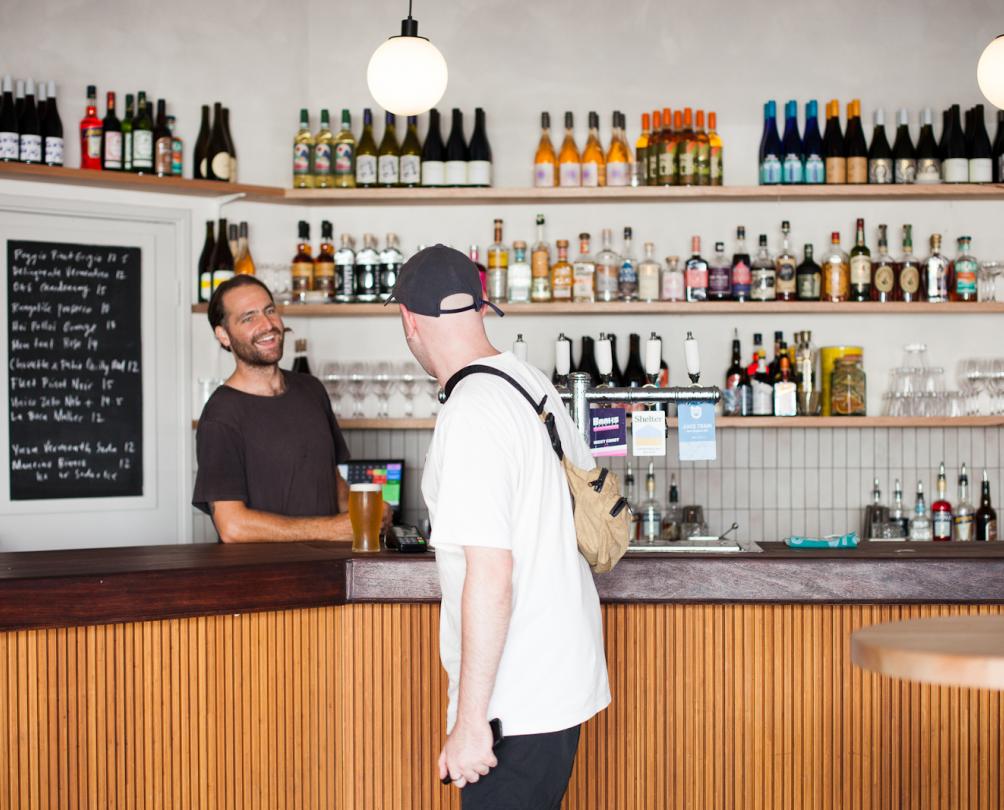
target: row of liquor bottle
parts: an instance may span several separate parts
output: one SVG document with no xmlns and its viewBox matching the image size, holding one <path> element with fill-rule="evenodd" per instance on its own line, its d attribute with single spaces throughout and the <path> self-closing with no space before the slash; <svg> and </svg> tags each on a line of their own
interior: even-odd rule
<svg viewBox="0 0 1004 810">
<path fill-rule="evenodd" d="M 992 504 L 988 472 L 983 470 L 980 501 L 978 507 L 970 501 L 969 479 L 967 465 L 962 463 L 958 478 L 958 499 L 954 504 L 948 499 L 946 469 L 943 461 L 939 467 L 936 488 L 936 498 L 928 508 L 925 501 L 923 481 L 918 481 L 913 512 L 906 509 L 903 502 L 903 492 L 899 479 L 895 480 L 893 503 L 889 507 L 883 503 L 879 479 L 874 480 L 871 502 L 864 511 L 863 536 L 869 539 L 908 539 L 914 541 L 997 542 L 997 516 Z"/>
<path fill-rule="evenodd" d="M 862 125 L 860 99 L 848 102 L 846 132 L 841 129 L 839 101 L 827 102 L 825 130 L 820 134 L 817 101 L 809 101 L 805 107 L 804 129 L 800 133 L 797 101 L 789 100 L 785 105 L 784 137 L 778 135 L 776 101 L 767 101 L 764 106 L 764 126 L 759 148 L 759 184 L 886 184 L 985 183 L 1001 181 L 1004 158 L 1004 111 L 998 111 L 996 137 L 992 145 L 985 126 L 983 104 L 977 105 L 966 112 L 964 127 L 958 104 L 943 111 L 940 141 L 935 139 L 933 110 L 926 107 L 919 115 L 919 135 L 915 147 L 910 131 L 908 110 L 897 111 L 895 139 L 891 147 L 885 128 L 885 114 L 882 108 L 874 110 L 871 144 L 867 144 Z"/>
<path fill-rule="evenodd" d="M 229 223 L 222 217 L 215 228 L 212 220 L 206 221 L 206 231 L 202 250 L 197 264 L 196 275 L 199 302 L 208 302 L 216 288 L 236 274 L 256 275 L 256 266 L 250 250 L 248 222 L 244 221 L 237 223 Z"/>
<path fill-rule="evenodd" d="M 812 244 L 805 244 L 801 263 L 791 248 L 789 221 L 781 222 L 782 248 L 775 255 L 770 252 L 767 234 L 759 234 L 758 250 L 752 257 L 747 249 L 745 227 L 737 227 L 735 249 L 731 257 L 726 254 L 724 242 L 715 242 L 715 252 L 710 260 L 701 256 L 701 237 L 692 236 L 690 257 L 668 256 L 664 265 L 656 259 L 654 242 L 644 242 L 644 256 L 639 261 L 634 252 L 632 227 L 624 227 L 621 252 L 613 248 L 613 230 L 602 230 L 600 252 L 591 254 L 592 235 L 579 233 L 579 254 L 570 259 L 568 239 L 556 240 L 556 259 L 544 235 L 544 216 L 537 215 L 537 240 L 529 249 L 525 241 L 514 241 L 511 250 L 503 240 L 503 220 L 494 220 L 494 243 L 487 249 L 487 265 L 482 267 L 487 297 L 495 303 L 566 301 L 581 303 L 624 301 L 820 301 L 935 302 L 977 300 L 978 260 L 970 254 L 971 236 L 958 237 L 958 255 L 951 261 L 941 253 L 941 234 L 932 234 L 930 254 L 921 261 L 913 256 L 912 226 L 904 225 L 900 260 L 889 255 L 887 225 L 879 225 L 876 253 L 866 245 L 864 219 L 857 219 L 855 242 L 849 254 L 842 250 L 839 230 L 832 232 L 830 249 L 817 264 Z"/>
<path fill-rule="evenodd" d="M 709 112 L 706 130 L 704 110 L 693 111 L 690 107 L 675 111 L 665 108 L 642 114 L 642 128 L 633 153 L 626 134 L 626 115 L 614 110 L 608 150 L 604 151 L 599 130 L 599 115 L 593 111 L 588 112 L 588 135 L 581 153 L 576 144 L 573 112 L 566 112 L 564 116 L 565 135 L 559 151 L 555 151 L 550 135 L 550 113 L 541 113 L 541 133 L 534 159 L 533 183 L 535 187 L 582 187 L 666 185 L 706 186 L 723 184 L 723 144 L 717 130 L 716 112 Z"/>
<path fill-rule="evenodd" d="M 424 142 L 418 135 L 418 116 L 408 116 L 403 141 L 398 140 L 396 114 L 385 112 L 383 133 L 378 146 L 374 131 L 372 110 L 363 110 L 363 126 L 358 142 L 353 134 L 350 110 L 342 108 L 340 130 L 332 132 L 328 109 L 321 109 L 320 127 L 316 134 L 311 132 L 308 109 L 301 109 L 299 128 L 293 140 L 292 170 L 293 188 L 367 188 L 468 186 L 485 187 L 492 185 L 492 157 L 487 135 L 484 109 L 475 108 L 475 126 L 469 141 L 465 139 L 462 110 L 453 107 L 450 133 L 445 143 L 442 138 L 439 111 L 430 109 Z"/>
</svg>

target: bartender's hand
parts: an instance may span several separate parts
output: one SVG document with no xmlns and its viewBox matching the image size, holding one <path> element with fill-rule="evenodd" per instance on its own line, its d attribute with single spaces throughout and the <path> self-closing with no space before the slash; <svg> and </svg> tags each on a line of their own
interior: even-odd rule
<svg viewBox="0 0 1004 810">
<path fill-rule="evenodd" d="M 392 526 L 393 512 L 392 506 L 388 503 L 384 501 L 383 506 L 383 510 L 381 532 L 384 536 L 388 533 Z"/>
<path fill-rule="evenodd" d="M 458 719 L 441 752 L 438 763 L 440 779 L 450 776 L 455 787 L 462 788 L 467 784 L 477 782 L 480 777 L 488 774 L 491 768 L 499 764 L 492 750 L 492 732 L 486 720 L 463 723 Z"/>
</svg>

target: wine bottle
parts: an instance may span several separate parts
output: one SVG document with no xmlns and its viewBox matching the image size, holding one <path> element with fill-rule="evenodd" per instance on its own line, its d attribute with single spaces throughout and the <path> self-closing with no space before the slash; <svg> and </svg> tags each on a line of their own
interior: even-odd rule
<svg viewBox="0 0 1004 810">
<path fill-rule="evenodd" d="M 486 132 L 485 113 L 483 109 L 479 107 L 475 109 L 475 126 L 468 147 L 468 174 L 467 185 L 478 187 L 488 187 L 492 185 L 492 154 Z"/>
<path fill-rule="evenodd" d="M 50 166 L 62 166 L 64 161 L 64 139 L 62 122 L 58 111 L 55 81 L 49 80 L 47 88 L 47 111 L 43 129 L 44 135 L 44 162 Z M 3 134 L 2 113 L 0 113 L 0 160 L 2 160 L 3 148 Z M 3 108 L 7 108 L 6 99 Z"/>
<path fill-rule="evenodd" d="M 825 165 L 825 184 L 846 184 L 846 158 L 844 152 L 844 139 L 841 127 L 839 113 L 839 104 L 835 99 L 827 103 L 827 119 L 825 127 L 823 142 L 823 154 Z"/>
<path fill-rule="evenodd" d="M 200 127 L 195 144 L 193 158 L 193 176 L 197 179 L 206 179 L 208 170 L 207 166 L 210 132 L 209 105 L 202 105 Z M 127 98 L 127 113 L 128 109 L 128 96 Z"/>
<path fill-rule="evenodd" d="M 574 139 L 574 121 L 572 112 L 566 112 L 564 121 L 565 127 L 565 136 L 558 156 L 559 166 L 559 185 L 563 187 L 577 187 L 581 185 L 581 158 Z"/>
<path fill-rule="evenodd" d="M 984 107 L 981 103 L 974 107 L 972 114 L 972 140 L 969 152 L 969 183 L 988 183 L 993 181 L 993 154 L 984 119 Z"/>
<path fill-rule="evenodd" d="M 417 116 L 408 116 L 406 135 L 401 147 L 400 166 L 399 173 L 400 185 L 404 187 L 416 187 L 420 185 L 421 177 L 421 155 L 422 149 L 417 130 Z"/>
<path fill-rule="evenodd" d="M 25 85 L 25 98 L 18 124 L 19 138 L 19 158 L 22 163 L 34 164 L 42 162 L 42 132 L 35 97 L 35 87 L 33 79 L 27 79 Z"/>
<path fill-rule="evenodd" d="M 872 277 L 872 270 L 871 253 L 865 242 L 864 225 L 864 219 L 858 218 L 856 225 L 856 231 L 855 244 L 849 255 L 850 301 L 861 302 L 870 300 Z"/>
<path fill-rule="evenodd" d="M 329 109 L 323 108 L 320 114 L 320 129 L 314 138 L 313 155 L 312 186 L 316 188 L 329 188 L 333 186 L 333 168 L 332 163 L 334 135 L 330 128 Z"/>
<path fill-rule="evenodd" d="M 611 358 L 612 366 L 611 381 L 615 387 L 622 387 L 625 385 L 624 376 L 619 365 L 616 338 L 616 335 L 611 332 L 607 336 L 611 349 Z"/>
<path fill-rule="evenodd" d="M 19 121 L 23 110 L 25 94 L 24 89 L 24 80 L 18 78 L 15 82 L 15 109 L 16 119 Z"/>
<path fill-rule="evenodd" d="M 997 183 L 1002 182 L 1002 177 L 1004 177 L 1004 110 L 997 110 L 997 128 L 992 149 L 992 176 L 993 182 Z"/>
<path fill-rule="evenodd" d="M 942 181 L 948 183 L 963 183 L 969 180 L 969 168 L 964 135 L 960 118 L 960 106 L 956 104 L 950 107 L 948 111 L 946 128 L 942 139 Z"/>
<path fill-rule="evenodd" d="M 683 128 L 679 131 L 676 154 L 677 160 L 677 167 L 676 184 L 682 186 L 690 186 L 695 184 L 695 180 L 697 140 L 693 129 L 692 108 L 686 107 L 683 112 Z"/>
<path fill-rule="evenodd" d="M 580 361 L 578 367 L 579 372 L 590 374 L 590 385 L 594 387 L 598 385 L 600 381 L 600 372 L 595 357 L 595 344 L 593 338 L 589 336 L 583 336 L 581 340 L 581 350 Z"/>
<path fill-rule="evenodd" d="M 378 182 L 378 187 L 397 187 L 400 183 L 400 162 L 401 150 L 396 135 L 396 114 L 389 112 L 385 112 L 385 124 L 384 133 L 379 147 L 377 160 Z"/>
<path fill-rule="evenodd" d="M 231 166 L 230 155 L 228 151 L 226 138 L 223 127 L 223 108 L 221 102 L 215 102 L 213 119 L 207 156 L 208 179 L 223 181 L 228 181 Z M 308 164 L 309 162 L 309 149 L 308 151 Z"/>
<path fill-rule="evenodd" d="M 212 293 L 212 262 L 215 250 L 214 223 L 211 219 L 206 224 L 206 233 L 202 250 L 198 262 L 197 271 L 198 301 L 204 303 L 208 302 Z"/>
<path fill-rule="evenodd" d="M 646 149 L 646 186 L 659 186 L 659 164 L 662 133 L 662 113 L 658 110 L 653 110 L 651 121 L 652 125 Z"/>
<path fill-rule="evenodd" d="M 145 92 L 141 91 L 138 94 L 138 107 L 133 129 L 133 154 L 132 159 L 133 171 L 140 174 L 153 172 L 154 163 L 154 138 L 153 125 L 148 106 Z"/>
<path fill-rule="evenodd" d="M 606 178 L 605 159 L 599 137 L 599 117 L 595 111 L 589 111 L 588 116 L 588 122 L 589 130 L 586 143 L 582 151 L 581 160 L 581 184 L 585 187 L 594 187 L 605 186 Z"/>
<path fill-rule="evenodd" d="M 725 374 L 725 385 L 722 391 L 723 416 L 740 416 L 739 391 L 739 385 L 745 370 L 741 361 L 741 350 L 738 329 L 735 329 L 732 344 L 732 350 L 731 363 Z"/>
<path fill-rule="evenodd" d="M 87 88 L 87 103 L 85 115 L 81 120 L 79 125 L 81 149 L 81 169 L 101 169 L 101 120 L 97 117 L 96 86 L 90 84 Z"/>
<path fill-rule="evenodd" d="M 242 221 L 239 225 L 239 238 L 238 242 L 239 246 L 237 258 L 235 260 L 235 274 L 256 275 L 256 270 L 249 246 L 248 225 L 247 221 Z"/>
<path fill-rule="evenodd" d="M 313 176 L 312 157 L 314 150 L 314 138 L 309 125 L 309 114 L 307 108 L 301 108 L 300 113 L 299 128 L 294 137 L 292 162 L 293 188 L 312 188 L 314 181 Z M 217 116 L 218 112 L 219 104 L 217 104 Z"/>
<path fill-rule="evenodd" d="M 623 386 L 632 388 L 645 386 L 648 380 L 642 360 L 640 344 L 640 335 L 632 332 L 629 336 L 629 358 L 623 374 Z"/>
<path fill-rule="evenodd" d="M 2 104 L 0 104 L 0 162 L 17 162 L 19 155 L 19 143 L 18 122 L 15 109 L 16 105 L 13 93 L 13 79 L 8 75 L 3 77 L 2 90 Z"/>
<path fill-rule="evenodd" d="M 211 263 L 211 289 L 213 293 L 220 285 L 234 276 L 234 262 L 227 237 L 228 231 L 227 219 L 221 218 L 218 222 L 217 233 Z"/>
<path fill-rule="evenodd" d="M 804 182 L 804 170 L 802 152 L 802 140 L 798 131 L 797 110 L 797 101 L 789 100 L 785 106 L 785 122 L 781 153 L 782 157 L 782 184 L 800 184 Z"/>
<path fill-rule="evenodd" d="M 309 223 L 301 219 L 298 223 L 298 232 L 297 251 L 291 263 L 291 293 L 294 301 L 302 302 L 306 300 L 307 293 L 314 289 L 314 260 L 311 254 L 310 235 Z"/>
<path fill-rule="evenodd" d="M 893 163 L 893 155 L 886 136 L 884 122 L 884 110 L 878 107 L 873 114 L 873 127 L 872 140 L 868 155 L 868 182 L 874 184 L 887 184 L 892 183 L 894 178 Z"/>
<path fill-rule="evenodd" d="M 440 113 L 434 108 L 429 111 L 429 122 L 421 157 L 421 185 L 427 187 L 437 187 L 445 185 L 445 148 L 441 135 Z"/>
<path fill-rule="evenodd" d="M 916 183 L 921 184 L 932 184 L 941 183 L 941 157 L 939 148 L 934 136 L 933 125 L 933 112 L 930 108 L 926 108 L 921 112 L 920 119 L 921 127 L 916 149 L 917 163 Z"/>
<path fill-rule="evenodd" d="M 334 186 L 338 188 L 354 188 L 356 184 L 355 174 L 356 162 L 356 142 L 351 129 L 351 114 L 349 109 L 343 108 L 341 112 L 341 123 L 339 132 L 335 135 L 334 144 L 333 164 Z"/>
<path fill-rule="evenodd" d="M 461 110 L 453 107 L 451 131 L 446 146 L 445 179 L 447 186 L 464 186 L 468 184 L 468 168 L 469 154 L 463 131 L 463 118 Z"/>
<path fill-rule="evenodd" d="M 845 155 L 847 163 L 846 171 L 847 175 L 846 182 L 850 184 L 863 184 L 868 182 L 868 151 L 860 116 L 860 100 L 854 100 L 848 104 L 848 121 L 845 139 Z"/>
<path fill-rule="evenodd" d="M 363 115 L 363 130 L 356 151 L 356 171 L 355 178 L 357 187 L 367 188 L 376 186 L 378 178 L 377 163 L 377 148 L 373 132 L 373 126 L 372 111 L 368 108 L 364 108 Z"/>
<path fill-rule="evenodd" d="M 776 101 L 769 101 L 764 106 L 764 124 L 759 151 L 759 176 L 761 185 L 779 184 L 782 179 L 782 144 L 777 132 L 776 117 Z"/>
<path fill-rule="evenodd" d="M 825 166 L 823 154 L 823 143 L 818 124 L 818 106 L 816 100 L 810 100 L 806 106 L 806 120 L 802 146 L 802 150 L 804 162 L 803 181 L 807 184 L 821 184 L 825 182 Z"/>
<path fill-rule="evenodd" d="M 171 169 L 172 137 L 167 124 L 165 99 L 161 98 L 157 103 L 157 114 L 154 135 L 154 170 L 156 175 L 160 177 L 171 176 Z"/>
<path fill-rule="evenodd" d="M 47 108 L 46 81 L 39 80 L 36 86 L 36 106 L 40 127 L 43 133 L 43 141 L 44 139 L 44 125 Z"/>
<path fill-rule="evenodd" d="M 222 125 L 223 133 L 229 158 L 229 174 L 228 178 L 229 182 L 236 183 L 238 178 L 238 163 L 236 150 L 230 127 L 230 112 L 228 107 L 222 107 Z"/>
<path fill-rule="evenodd" d="M 337 287 L 333 239 L 333 224 L 328 220 L 321 220 L 321 240 L 317 257 L 314 261 L 314 280 L 313 289 L 323 294 L 325 302 L 330 302 L 334 300 Z"/>
<path fill-rule="evenodd" d="M 115 92 L 108 92 L 106 96 L 107 113 L 102 122 L 102 130 L 101 153 L 102 169 L 114 171 L 123 170 L 123 148 L 122 127 L 115 110 L 116 101 Z"/>
<path fill-rule="evenodd" d="M 550 124 L 550 117 L 548 112 L 541 112 L 541 134 L 534 160 L 534 187 L 553 187 L 557 185 L 558 171 L 557 173 L 558 160 L 549 134 Z"/>
<path fill-rule="evenodd" d="M 909 130 L 909 119 L 908 110 L 900 109 L 897 114 L 897 132 L 893 148 L 894 182 L 898 184 L 909 184 L 916 182 L 917 166 L 916 151 L 913 144 Z"/>
</svg>

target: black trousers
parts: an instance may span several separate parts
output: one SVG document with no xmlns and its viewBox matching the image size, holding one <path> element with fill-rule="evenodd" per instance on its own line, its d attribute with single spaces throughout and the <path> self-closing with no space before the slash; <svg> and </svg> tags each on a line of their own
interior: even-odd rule
<svg viewBox="0 0 1004 810">
<path fill-rule="evenodd" d="M 580 726 L 575 726 L 564 731 L 507 737 L 494 750 L 499 764 L 475 783 L 467 785 L 461 789 L 462 810 L 559 810 L 570 776 L 580 736 Z"/>
</svg>

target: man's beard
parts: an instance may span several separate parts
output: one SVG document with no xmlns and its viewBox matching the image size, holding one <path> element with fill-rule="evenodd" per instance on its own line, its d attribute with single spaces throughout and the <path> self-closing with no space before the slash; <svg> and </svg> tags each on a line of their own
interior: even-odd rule
<svg viewBox="0 0 1004 810">
<path fill-rule="evenodd" d="M 284 334 L 281 330 L 271 330 L 257 336 L 252 341 L 246 342 L 236 340 L 231 336 L 231 349 L 234 355 L 247 365 L 257 367 L 265 367 L 277 365 L 283 354 Z M 277 340 L 271 347 L 261 348 L 253 342 L 274 334 Z"/>
</svg>

